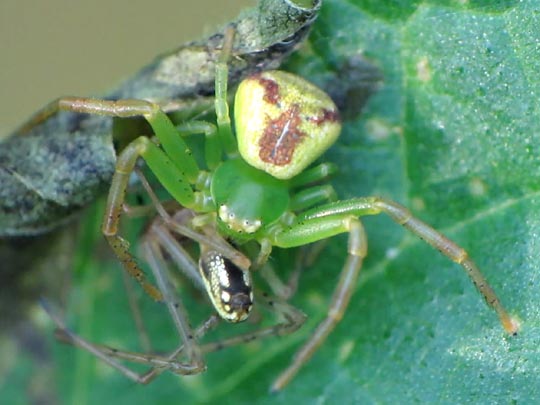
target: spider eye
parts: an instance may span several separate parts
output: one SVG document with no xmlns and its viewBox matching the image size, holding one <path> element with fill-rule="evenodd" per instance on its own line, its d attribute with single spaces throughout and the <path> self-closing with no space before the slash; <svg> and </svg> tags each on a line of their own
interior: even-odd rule
<svg viewBox="0 0 540 405">
<path fill-rule="evenodd" d="M 209 296 L 215 308 L 220 316 L 224 319 L 230 322 L 240 322 L 246 320 L 251 310 L 253 302 L 253 296 L 249 271 L 244 271 L 217 252 L 212 250 L 202 250 L 199 262 L 199 270 Z"/>
</svg>

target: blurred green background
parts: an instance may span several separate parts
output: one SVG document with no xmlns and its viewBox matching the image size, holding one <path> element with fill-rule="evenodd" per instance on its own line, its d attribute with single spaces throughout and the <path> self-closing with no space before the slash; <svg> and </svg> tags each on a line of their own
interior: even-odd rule
<svg viewBox="0 0 540 405">
<path fill-rule="evenodd" d="M 5 135 L 24 121 L 28 116 L 53 99 L 63 95 L 98 95 L 108 90 L 162 53 L 175 48 L 187 40 L 194 39 L 212 31 L 217 25 L 227 22 L 238 14 L 241 9 L 256 4 L 255 0 L 196 0 L 155 0 L 151 1 L 133 0 L 95 0 L 88 2 L 61 0 L 51 0 L 40 2 L 23 2 L 15 0 L 1 0 L 0 5 L 0 136 Z"/>
</svg>

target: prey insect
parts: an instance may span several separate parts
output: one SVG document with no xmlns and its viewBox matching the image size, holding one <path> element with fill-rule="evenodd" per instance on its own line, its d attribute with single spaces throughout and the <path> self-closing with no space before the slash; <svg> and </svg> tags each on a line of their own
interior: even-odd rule
<svg viewBox="0 0 540 405">
<path fill-rule="evenodd" d="M 253 306 L 266 300 L 251 292 L 250 272 L 266 265 L 274 247 L 296 248 L 344 233 L 348 234 L 347 254 L 325 318 L 296 354 L 288 367 L 277 377 L 271 388 L 275 391 L 283 389 L 320 347 L 344 315 L 367 251 L 367 238 L 359 217 L 383 213 L 434 247 L 465 270 L 489 306 L 495 310 L 504 329 L 512 335 L 518 332 L 518 322 L 510 316 L 485 278 L 465 250 L 419 219 L 398 203 L 379 197 L 360 197 L 338 201 L 331 186 L 324 183 L 335 170 L 330 164 L 311 165 L 336 141 L 341 129 L 339 114 L 332 100 L 321 90 L 299 77 L 280 71 L 271 71 L 255 74 L 242 81 L 235 95 L 233 132 L 227 99 L 227 63 L 232 54 L 234 30 L 230 28 L 225 37 L 215 76 L 215 102 L 216 124 L 200 121 L 191 121 L 175 126 L 159 107 L 147 101 L 131 100 L 110 101 L 78 98 L 67 98 L 59 100 L 58 109 L 119 117 L 143 116 L 154 130 L 155 139 L 140 137 L 129 144 L 119 155 L 108 198 L 102 230 L 113 251 L 125 268 L 152 298 L 166 302 L 184 343 L 166 358 L 143 356 L 146 363 L 155 366 L 150 372 L 156 374 L 167 368 L 181 374 L 192 374 L 204 370 L 202 351 L 196 339 L 208 330 L 206 323 L 194 331 L 190 329 L 183 310 L 175 310 L 174 293 L 156 276 L 158 287 L 148 281 L 129 251 L 129 244 L 117 233 L 129 178 L 141 157 L 166 191 L 193 217 L 179 221 L 182 226 L 178 233 L 197 242 L 201 246 L 198 266 L 186 264 L 197 272 L 194 278 L 205 290 L 219 316 L 229 322 L 240 322 L 247 318 Z M 285 303 L 281 307 L 288 322 L 265 332 L 255 333 L 254 338 L 296 331 L 304 317 Z M 188 136 L 201 133 L 205 135 L 204 168 L 194 159 Z M 67 338 L 112 364 L 113 356 L 128 358 L 129 357 Z M 147 382 L 147 378 L 126 373 L 136 381 Z M 155 245 L 146 258 L 152 263 L 152 252 L 160 252 Z M 179 226 L 167 219 L 168 228 Z M 160 269 L 159 258 L 152 267 Z M 65 328 L 56 318 L 57 326 Z"/>
<path fill-rule="evenodd" d="M 92 343 L 78 336 L 67 329 L 62 320 L 44 303 L 47 310 L 57 325 L 57 337 L 61 340 L 79 347 L 90 352 L 136 382 L 146 384 L 167 370 L 182 375 L 197 374 L 207 369 L 202 356 L 207 353 L 270 336 L 289 334 L 297 330 L 304 322 L 306 316 L 279 297 L 252 290 L 250 274 L 241 270 L 221 254 L 206 244 L 220 245 L 223 251 L 229 250 L 238 261 L 247 260 L 240 252 L 236 252 L 212 227 L 206 226 L 196 236 L 188 225 L 195 215 L 193 211 L 181 208 L 172 215 L 168 214 L 158 202 L 156 206 L 161 214 L 152 222 L 141 243 L 141 253 L 151 269 L 159 289 L 168 308 L 176 330 L 182 343 L 168 355 L 129 352 L 106 346 Z M 177 295 L 165 256 L 169 258 L 203 293 L 214 280 L 220 293 L 216 295 L 217 300 L 211 300 L 220 310 L 220 316 L 213 314 L 195 329 L 190 326 L 188 313 L 182 301 Z M 216 327 L 222 317 L 231 322 L 237 322 L 245 320 L 251 311 L 254 296 L 259 307 L 276 314 L 279 320 L 277 324 L 227 338 L 203 344 L 198 342 L 212 329 Z M 190 238 L 200 245 L 201 259 L 198 264 L 186 249 L 185 244 Z M 151 366 L 146 372 L 136 373 L 120 361 L 140 363 Z M 228 306 L 235 310 L 224 308 Z"/>
</svg>

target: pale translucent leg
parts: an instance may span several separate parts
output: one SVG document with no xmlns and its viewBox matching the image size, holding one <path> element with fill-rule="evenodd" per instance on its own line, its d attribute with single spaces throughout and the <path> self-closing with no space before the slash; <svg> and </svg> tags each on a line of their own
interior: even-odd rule
<svg viewBox="0 0 540 405">
<path fill-rule="evenodd" d="M 271 391 L 279 391 L 289 383 L 301 368 L 312 356 L 325 340 L 342 318 L 354 291 L 363 260 L 367 253 L 367 238 L 363 227 L 361 223 L 357 218 L 351 217 L 344 219 L 343 227 L 349 231 L 348 252 L 348 256 L 340 274 L 339 280 L 330 302 L 328 312 L 326 318 L 321 322 L 307 341 L 295 354 L 290 364 L 276 379 L 271 387 Z"/>
<path fill-rule="evenodd" d="M 163 258 L 161 251 L 161 247 L 158 241 L 152 238 L 146 238 L 142 245 L 145 258 L 154 275 L 158 287 L 163 294 L 164 300 L 182 342 L 184 353 L 187 359 L 188 363 L 193 364 L 199 371 L 203 371 L 205 367 L 197 341 L 195 339 L 195 335 L 191 328 L 186 311 L 183 304 L 176 294 L 168 273 L 167 266 Z"/>
</svg>

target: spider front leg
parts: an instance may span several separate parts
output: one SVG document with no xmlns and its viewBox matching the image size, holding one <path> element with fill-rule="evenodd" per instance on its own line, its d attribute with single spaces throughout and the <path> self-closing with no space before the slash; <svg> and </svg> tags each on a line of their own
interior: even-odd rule
<svg viewBox="0 0 540 405">
<path fill-rule="evenodd" d="M 159 142 L 160 147 L 147 137 L 141 136 L 133 141 L 119 154 L 108 197 L 102 230 L 113 251 L 129 274 L 137 280 L 148 294 L 158 301 L 162 299 L 158 290 L 146 281 L 144 274 L 129 252 L 129 244 L 117 234 L 118 226 L 129 178 L 134 169 L 137 159 L 141 156 L 161 183 L 177 202 L 186 207 L 196 208 L 203 211 L 208 210 L 207 206 L 209 199 L 201 194 L 193 191 L 192 184 L 197 184 L 201 172 L 188 146 L 169 118 L 154 104 L 141 100 L 128 100 L 112 101 L 81 98 L 64 98 L 57 101 L 57 109 L 68 111 L 122 117 L 144 116 L 152 127 Z M 184 128 L 184 133 L 189 133 L 189 128 Z"/>
<path fill-rule="evenodd" d="M 138 281 L 148 295 L 159 301 L 165 300 L 182 340 L 187 359 L 186 363 L 172 364 L 183 374 L 200 372 L 204 367 L 200 352 L 192 340 L 194 335 L 190 331 L 184 312 L 179 308 L 171 308 L 173 301 L 164 296 L 165 287 L 161 285 L 157 288 L 149 282 L 129 251 L 129 243 L 117 234 L 119 223 L 129 179 L 139 157 L 143 158 L 150 169 L 165 188 L 179 204 L 203 211 L 208 210 L 207 204 L 210 200 L 199 192 L 195 192 L 192 186 L 201 181 L 199 177 L 205 175 L 200 170 L 189 148 L 176 128 L 166 115 L 155 105 L 142 100 L 130 100 L 112 101 L 76 98 L 66 98 L 58 101 L 58 109 L 120 117 L 144 116 L 152 127 L 159 142 L 159 146 L 147 137 L 141 136 L 130 143 L 119 154 L 109 193 L 102 227 L 102 231 L 113 251 L 127 272 Z M 139 381 L 137 376 L 120 364 L 85 342 L 81 340 L 76 343 L 90 351 L 134 380 Z M 181 128 L 184 134 L 189 133 L 190 127 Z M 163 283 L 156 274 L 158 284 Z M 210 153 L 212 157 L 218 153 Z"/>
<path fill-rule="evenodd" d="M 476 287 L 484 298 L 487 304 L 495 310 L 504 329 L 510 334 L 516 334 L 519 329 L 519 322 L 509 315 L 492 288 L 477 266 L 464 249 L 430 226 L 412 215 L 408 209 L 395 202 L 378 197 L 364 197 L 331 203 L 306 212 L 298 217 L 298 221 L 310 221 L 316 219 L 329 218 L 341 215 L 352 215 L 361 216 L 385 213 L 394 221 L 410 231 L 438 250 L 447 257 L 463 267 Z"/>
</svg>

